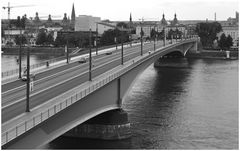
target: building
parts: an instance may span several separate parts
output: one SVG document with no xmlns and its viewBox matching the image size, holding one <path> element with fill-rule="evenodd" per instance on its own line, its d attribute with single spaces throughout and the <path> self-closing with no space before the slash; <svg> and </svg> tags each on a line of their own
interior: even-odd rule
<svg viewBox="0 0 240 151">
<path fill-rule="evenodd" d="M 239 45 L 239 22 L 238 24 L 239 20 L 239 13 L 237 12 L 236 11 L 235 18 L 231 18 L 230 16 L 227 20 L 228 21 L 221 21 L 220 23 L 222 26 L 222 33 L 221 31 L 218 35 L 218 39 L 220 39 L 220 38 L 223 33 L 227 36 L 230 35 L 232 37 L 233 41 L 233 46 L 235 46 L 235 47 Z"/>
<path fill-rule="evenodd" d="M 151 35 L 151 33 L 152 29 L 156 28 L 154 29 L 157 30 L 157 26 L 156 22 L 142 22 L 136 26 L 136 35 L 139 39 L 141 36 L 141 27 L 143 32 L 143 37 L 150 37 Z"/>
<path fill-rule="evenodd" d="M 141 26 L 145 37 L 150 37 L 152 29 L 155 29 L 155 31 L 160 32 L 164 30 L 165 30 L 167 36 L 170 30 L 171 31 L 180 31 L 183 35 L 187 35 L 188 34 L 187 30 L 186 25 L 180 24 L 175 13 L 174 18 L 172 21 L 168 21 L 165 19 L 165 15 L 163 13 L 161 21 L 157 22 L 143 22 L 140 24 L 136 26 L 136 34 L 139 38 L 140 36 L 141 28 Z"/>
<path fill-rule="evenodd" d="M 75 22 L 74 31 L 89 31 L 90 28 L 95 31 L 96 31 L 96 24 L 101 21 L 101 18 L 99 17 L 95 17 L 88 15 L 79 15 L 79 16 L 75 18 Z"/>
<path fill-rule="evenodd" d="M 98 33 L 100 37 L 105 31 L 112 29 L 115 29 L 116 27 L 116 23 L 108 21 L 100 21 L 102 22 L 97 22 Z"/>
</svg>

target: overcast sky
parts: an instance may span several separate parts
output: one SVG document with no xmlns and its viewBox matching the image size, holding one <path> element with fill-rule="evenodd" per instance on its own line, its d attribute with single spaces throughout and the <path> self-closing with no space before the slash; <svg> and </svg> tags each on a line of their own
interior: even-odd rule
<svg viewBox="0 0 240 151">
<path fill-rule="evenodd" d="M 71 16 L 72 5 L 74 2 L 76 16 L 81 15 L 90 15 L 94 16 L 101 17 L 101 19 L 109 19 L 113 21 L 118 21 L 129 20 L 129 16 L 131 11 L 133 21 L 137 21 L 142 17 L 146 20 L 160 20 L 164 11 L 166 20 L 173 20 L 175 11 L 177 14 L 177 18 L 180 20 L 206 20 L 207 17 L 210 21 L 214 19 L 214 13 L 216 12 L 217 16 L 217 20 L 225 20 L 229 17 L 235 17 L 235 11 L 239 11 L 239 4 L 238 0 L 1 0 L 1 18 L 7 18 L 7 10 L 2 9 L 2 6 L 7 6 L 10 1 L 10 6 L 29 5 L 35 5 L 30 7 L 26 7 L 12 8 L 10 18 L 17 18 L 17 16 L 27 14 L 27 17 L 34 17 L 36 12 L 38 12 L 40 16 L 46 16 L 49 14 L 57 16 L 62 16 L 60 17 L 62 20 L 64 12 L 69 16 Z"/>
</svg>

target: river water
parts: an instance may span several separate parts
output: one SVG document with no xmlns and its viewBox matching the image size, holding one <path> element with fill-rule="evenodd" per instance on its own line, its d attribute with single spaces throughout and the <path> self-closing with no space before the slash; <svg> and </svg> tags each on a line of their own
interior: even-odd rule
<svg viewBox="0 0 240 151">
<path fill-rule="evenodd" d="M 238 106 L 239 108 L 238 99 L 238 60 L 229 61 L 213 59 L 184 59 L 188 67 L 180 68 L 156 68 L 152 65 L 147 68 L 136 81 L 128 95 L 125 97 L 122 108 L 128 112 L 131 125 L 132 137 L 128 139 L 117 141 L 108 141 L 74 138 L 60 137 L 43 147 L 45 149 L 238 149 L 239 134 L 238 127 Z"/>
</svg>

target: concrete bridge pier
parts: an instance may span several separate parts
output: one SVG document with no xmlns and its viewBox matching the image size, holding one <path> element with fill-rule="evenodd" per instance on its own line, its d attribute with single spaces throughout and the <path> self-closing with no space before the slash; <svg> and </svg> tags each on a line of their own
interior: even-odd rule
<svg viewBox="0 0 240 151">
<path fill-rule="evenodd" d="M 191 51 L 195 52 L 196 54 L 198 51 L 198 42 L 196 42 L 193 44 L 193 48 L 192 46 Z"/>
<path fill-rule="evenodd" d="M 128 116 L 127 112 L 121 109 L 117 109 L 115 110 L 111 110 L 103 113 L 83 123 L 64 134 L 63 136 L 69 137 L 84 138 L 98 139 L 109 140 L 116 140 L 125 139 L 131 137 L 131 135 L 130 124 L 128 120 Z"/>
</svg>

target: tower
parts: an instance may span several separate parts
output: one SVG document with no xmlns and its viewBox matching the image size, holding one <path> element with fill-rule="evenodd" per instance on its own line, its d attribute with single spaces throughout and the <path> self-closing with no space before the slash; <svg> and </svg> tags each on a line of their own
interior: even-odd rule
<svg viewBox="0 0 240 151">
<path fill-rule="evenodd" d="M 130 12 L 129 25 L 130 30 L 132 27 L 132 16 Z"/>
<path fill-rule="evenodd" d="M 163 13 L 162 18 L 162 19 L 160 23 L 162 26 L 167 26 L 167 22 L 165 18 L 165 15 Z"/>
<path fill-rule="evenodd" d="M 177 16 L 175 12 L 174 18 L 172 22 L 172 25 L 175 26 L 178 24 Z"/>
<path fill-rule="evenodd" d="M 74 30 L 75 22 L 75 12 L 74 3 L 73 3 L 71 17 L 71 26 Z"/>
<path fill-rule="evenodd" d="M 216 21 L 216 11 L 214 14 L 214 21 Z"/>
</svg>

